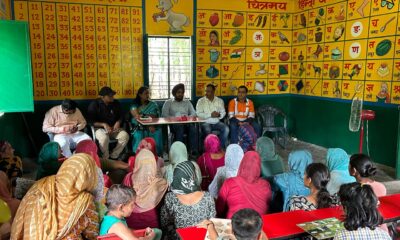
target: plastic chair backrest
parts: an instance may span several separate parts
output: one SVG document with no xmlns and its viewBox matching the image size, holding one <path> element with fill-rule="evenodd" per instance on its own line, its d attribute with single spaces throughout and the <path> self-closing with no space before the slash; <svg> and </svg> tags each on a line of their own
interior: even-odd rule
<svg viewBox="0 0 400 240">
<path fill-rule="evenodd" d="M 285 117 L 285 115 L 281 110 L 271 106 L 267 105 L 263 105 L 257 111 L 262 121 L 263 128 L 264 127 L 275 127 L 275 117 L 279 115 L 281 115 L 284 119 Z"/>
</svg>

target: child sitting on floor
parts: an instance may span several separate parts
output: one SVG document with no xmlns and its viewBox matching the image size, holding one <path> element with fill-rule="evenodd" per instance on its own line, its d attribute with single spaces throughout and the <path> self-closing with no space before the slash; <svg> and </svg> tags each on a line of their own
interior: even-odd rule
<svg viewBox="0 0 400 240">
<path fill-rule="evenodd" d="M 161 239 L 161 230 L 157 229 L 146 228 L 145 233 L 143 237 L 136 236 L 137 231 L 133 232 L 132 230 L 128 228 L 126 222 L 124 218 L 130 216 L 134 208 L 135 201 L 136 195 L 135 191 L 131 188 L 118 184 L 113 184 L 109 189 L 106 196 L 106 204 L 108 209 L 108 213 L 104 218 L 101 224 L 100 231 L 100 235 L 104 235 L 114 233 L 120 238 L 124 240 L 135 240 L 139 239 L 148 240 L 157 240 Z"/>
</svg>

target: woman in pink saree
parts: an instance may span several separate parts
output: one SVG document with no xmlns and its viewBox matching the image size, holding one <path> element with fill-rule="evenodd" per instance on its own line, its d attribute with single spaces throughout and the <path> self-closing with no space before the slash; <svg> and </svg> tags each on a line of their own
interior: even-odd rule
<svg viewBox="0 0 400 240">
<path fill-rule="evenodd" d="M 196 160 L 200 168 L 203 178 L 201 186 L 202 190 L 208 190 L 208 187 L 214 178 L 216 174 L 218 167 L 224 166 L 225 158 L 225 152 L 221 148 L 219 137 L 213 134 L 209 134 L 204 141 L 204 146 L 205 152 Z"/>
<path fill-rule="evenodd" d="M 255 210 L 261 215 L 267 214 L 268 210 L 269 202 L 271 198 L 271 188 L 268 182 L 260 177 L 261 171 L 261 160 L 259 154 L 253 150 L 245 153 L 239 168 L 238 175 L 235 177 L 226 179 L 220 190 L 216 205 L 218 216 L 224 218 L 231 218 L 236 211 L 245 208 L 250 208 Z"/>
</svg>

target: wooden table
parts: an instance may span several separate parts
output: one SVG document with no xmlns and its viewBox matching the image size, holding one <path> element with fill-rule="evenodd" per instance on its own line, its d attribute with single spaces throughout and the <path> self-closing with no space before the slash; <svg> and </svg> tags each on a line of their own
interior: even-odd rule
<svg viewBox="0 0 400 240">
<path fill-rule="evenodd" d="M 156 118 L 152 118 L 147 120 L 141 119 L 137 119 L 137 121 L 140 125 L 145 126 L 160 125 L 164 125 L 185 124 L 195 124 L 197 132 L 198 142 L 197 146 L 199 152 L 200 144 L 200 138 L 201 140 L 200 131 L 200 123 L 202 123 L 206 122 L 205 120 L 198 117 L 191 117 L 187 116 L 189 117 L 174 117 Z"/>
<path fill-rule="evenodd" d="M 319 220 L 327 218 L 335 217 L 339 219 L 343 219 L 343 211 L 341 207 L 336 207 L 332 208 L 320 209 L 312 211 L 305 211 L 301 210 L 263 215 L 263 230 L 269 239 L 284 239 L 304 236 L 308 235 L 304 231 L 296 225 L 298 224 L 306 222 Z M 386 196 L 379 198 L 380 203 L 379 210 L 383 217 L 385 223 L 400 220 L 400 194 L 393 194 L 395 195 Z M 189 227 L 188 228 L 176 229 L 182 240 L 204 240 L 207 230 L 194 227 Z"/>
</svg>

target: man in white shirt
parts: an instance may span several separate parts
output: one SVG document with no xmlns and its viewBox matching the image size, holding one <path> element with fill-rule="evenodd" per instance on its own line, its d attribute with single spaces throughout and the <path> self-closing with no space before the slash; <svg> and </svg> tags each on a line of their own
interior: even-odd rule
<svg viewBox="0 0 400 240">
<path fill-rule="evenodd" d="M 196 107 L 196 112 L 197 116 L 201 118 L 206 119 L 206 123 L 201 124 L 202 132 L 204 137 L 211 133 L 211 132 L 215 130 L 219 132 L 219 138 L 221 142 L 221 146 L 225 147 L 229 132 L 229 127 L 220 121 L 225 117 L 226 113 L 224 104 L 223 100 L 215 96 L 215 86 L 212 84 L 208 84 L 206 88 L 206 95 L 198 100 Z"/>
<path fill-rule="evenodd" d="M 86 125 L 86 121 L 80 111 L 77 107 L 77 103 L 70 99 L 65 99 L 60 106 L 58 105 L 52 108 L 46 113 L 42 128 L 43 132 L 54 134 L 54 141 L 60 144 L 62 152 L 65 157 L 70 157 L 72 154 L 70 147 L 75 147 L 81 141 L 91 139 L 86 133 L 82 132 Z"/>
</svg>

